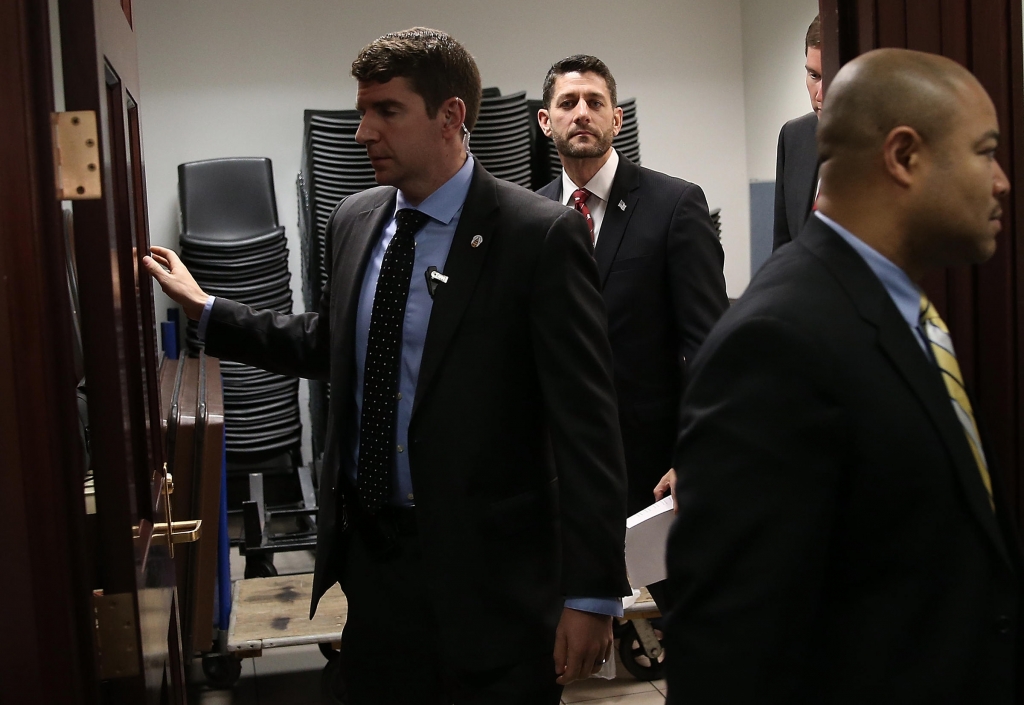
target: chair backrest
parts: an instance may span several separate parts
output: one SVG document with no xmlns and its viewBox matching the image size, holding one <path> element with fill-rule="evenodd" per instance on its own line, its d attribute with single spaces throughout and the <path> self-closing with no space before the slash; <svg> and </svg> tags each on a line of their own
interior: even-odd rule
<svg viewBox="0 0 1024 705">
<path fill-rule="evenodd" d="M 221 240 L 243 239 L 269 232 L 278 226 L 278 221 L 271 160 L 267 158 L 223 158 L 185 163 L 178 166 L 182 236 Z"/>
</svg>

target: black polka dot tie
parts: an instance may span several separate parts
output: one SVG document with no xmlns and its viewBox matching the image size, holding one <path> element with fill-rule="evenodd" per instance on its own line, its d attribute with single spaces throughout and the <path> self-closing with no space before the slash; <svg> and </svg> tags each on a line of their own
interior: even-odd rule
<svg viewBox="0 0 1024 705">
<path fill-rule="evenodd" d="M 415 254 L 415 235 L 429 219 L 425 213 L 410 209 L 401 209 L 396 214 L 397 229 L 384 255 L 374 296 L 367 344 L 360 429 L 357 488 L 361 507 L 369 514 L 375 514 L 390 498 L 396 446 L 397 401 L 403 324 Z"/>
<path fill-rule="evenodd" d="M 595 235 L 594 222 L 590 211 L 586 204 L 586 202 L 591 193 L 585 189 L 577 189 L 572 195 L 574 208 L 585 216 L 589 230 L 592 243 L 593 245 L 595 241 Z"/>
</svg>

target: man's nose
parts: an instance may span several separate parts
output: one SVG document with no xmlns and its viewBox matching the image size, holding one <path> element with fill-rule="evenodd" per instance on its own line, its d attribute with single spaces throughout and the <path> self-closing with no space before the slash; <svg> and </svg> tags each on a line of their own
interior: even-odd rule
<svg viewBox="0 0 1024 705">
<path fill-rule="evenodd" d="M 363 116 L 361 119 L 355 135 L 355 140 L 358 144 L 363 145 L 376 140 L 376 134 L 367 124 L 366 116 Z"/>
<path fill-rule="evenodd" d="M 815 100 L 818 105 L 821 105 L 823 102 L 823 82 L 819 80 L 817 87 L 815 95 Z"/>
<path fill-rule="evenodd" d="M 1001 198 L 1007 195 L 1010 191 L 1010 184 L 1006 175 L 999 163 L 995 161 L 995 167 L 996 171 L 993 186 L 993 191 L 996 196 Z"/>
<path fill-rule="evenodd" d="M 577 105 L 575 110 L 577 119 L 584 118 L 589 119 L 589 110 L 587 104 L 585 100 L 580 100 Z"/>
</svg>

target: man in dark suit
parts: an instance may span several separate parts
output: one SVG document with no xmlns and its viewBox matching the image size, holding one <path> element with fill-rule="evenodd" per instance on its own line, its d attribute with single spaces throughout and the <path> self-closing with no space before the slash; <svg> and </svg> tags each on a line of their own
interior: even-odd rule
<svg viewBox="0 0 1024 705">
<path fill-rule="evenodd" d="M 787 122 L 783 127 L 779 135 L 775 190 L 773 251 L 798 236 L 811 212 L 818 185 L 818 153 L 815 135 L 823 102 L 820 19 L 817 15 L 809 26 L 805 36 L 805 58 L 806 84 L 813 112 Z"/>
<path fill-rule="evenodd" d="M 199 318 L 209 353 L 288 374 L 330 379 L 329 439 L 321 484 L 313 605 L 338 580 L 349 602 L 339 662 L 345 703 L 558 703 L 562 684 L 598 670 L 611 648 L 611 615 L 621 614 L 620 596 L 629 592 L 624 567 L 625 478 L 604 312 L 584 218 L 488 174 L 466 151 L 463 136 L 475 125 L 481 94 L 478 67 L 463 47 L 445 33 L 418 28 L 386 35 L 364 48 L 353 64 L 362 120 L 355 139 L 365 145 L 381 186 L 348 198 L 337 207 L 328 224 L 331 281 L 316 313 L 287 316 L 205 296 L 171 252 L 156 247 L 147 267 L 191 318 Z"/>
<path fill-rule="evenodd" d="M 629 486 L 628 511 L 632 514 L 651 504 L 655 486 L 671 466 L 671 453 L 678 429 L 679 406 L 686 377 L 686 366 L 728 304 L 723 271 L 724 253 L 708 212 L 705 196 L 698 185 L 638 166 L 611 147 L 622 125 L 622 110 L 617 105 L 616 81 L 605 64 L 594 56 L 576 55 L 553 64 L 545 79 L 539 121 L 542 131 L 554 140 L 563 166 L 562 174 L 538 193 L 585 213 L 590 225 L 608 320 Z M 577 196 L 586 193 L 585 203 Z"/>
<path fill-rule="evenodd" d="M 995 107 L 977 80 L 957 63 L 938 56 L 895 49 L 870 52 L 845 65 L 832 84 L 818 133 L 823 161 L 819 208 L 795 242 L 772 257 L 709 337 L 698 356 L 684 403 L 683 428 L 675 457 L 679 513 L 668 546 L 669 583 L 676 602 L 667 625 L 669 703 L 689 704 L 1014 704 L 1020 643 L 1022 557 L 1012 513 L 989 447 L 984 447 L 946 327 L 918 286 L 936 268 L 985 262 L 994 252 L 1008 182 L 995 157 L 999 136 Z"/>
</svg>

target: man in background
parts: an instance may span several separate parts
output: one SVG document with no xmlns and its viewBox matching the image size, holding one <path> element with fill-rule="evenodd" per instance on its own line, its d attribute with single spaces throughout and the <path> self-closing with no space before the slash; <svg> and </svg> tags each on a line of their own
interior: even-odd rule
<svg viewBox="0 0 1024 705">
<path fill-rule="evenodd" d="M 805 58 L 806 84 L 813 112 L 787 122 L 783 127 L 779 138 L 775 190 L 773 241 L 773 251 L 799 235 L 812 209 L 818 185 L 818 153 L 815 135 L 823 102 L 822 85 L 821 41 L 820 16 L 816 16 L 809 26 L 805 36 Z"/>
<path fill-rule="evenodd" d="M 990 449 L 983 444 L 947 328 L 919 286 L 927 275 L 941 268 L 984 263 L 995 252 L 1008 181 L 995 157 L 1000 138 L 994 105 L 978 81 L 962 66 L 941 56 L 888 48 L 864 54 L 846 65 L 834 79 L 818 131 L 823 173 L 817 208 L 797 240 L 771 257 L 709 337 L 694 363 L 675 460 L 679 513 L 669 541 L 667 560 L 674 607 L 667 624 L 669 702 L 680 705 L 851 704 L 1009 705 L 1016 702 L 1024 565 L 1013 515 Z"/>
<path fill-rule="evenodd" d="M 561 175 L 538 192 L 583 213 L 587 219 L 607 312 L 620 421 L 628 475 L 628 513 L 633 514 L 652 504 L 654 487 L 671 466 L 671 455 L 678 431 L 679 410 L 688 364 L 728 304 L 723 272 L 724 254 L 700 186 L 634 164 L 611 146 L 622 125 L 622 111 L 617 104 L 616 81 L 607 66 L 595 56 L 575 55 L 554 63 L 543 84 L 543 105 L 537 117 L 542 131 L 554 141 L 563 167 Z"/>
<path fill-rule="evenodd" d="M 289 375 L 331 380 L 328 443 L 321 482 L 312 611 L 325 591 L 338 581 L 349 602 L 340 655 L 340 699 L 347 705 L 558 704 L 562 684 L 598 671 L 611 652 L 611 616 L 621 614 L 621 596 L 629 592 L 624 563 L 625 475 L 604 309 L 583 217 L 488 174 L 467 152 L 462 137 L 474 127 L 482 95 L 478 68 L 464 47 L 442 31 L 416 28 L 383 36 L 363 49 L 352 65 L 361 120 L 355 139 L 366 147 L 379 187 L 351 196 L 338 205 L 326 226 L 331 277 L 317 312 L 288 316 L 205 295 L 172 251 L 155 247 L 145 266 L 190 318 L 199 320 L 208 353 Z"/>
</svg>

